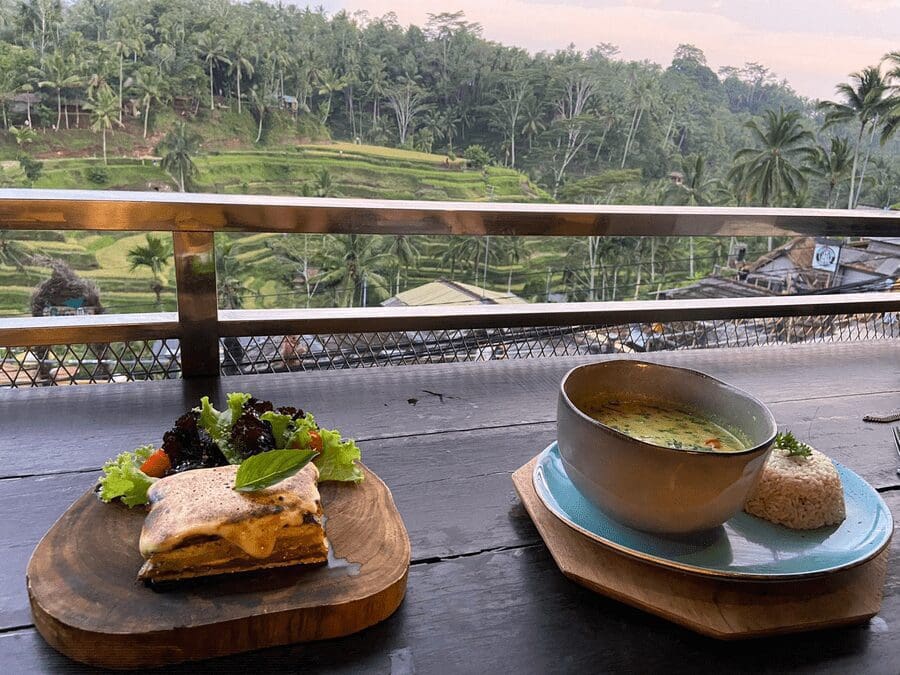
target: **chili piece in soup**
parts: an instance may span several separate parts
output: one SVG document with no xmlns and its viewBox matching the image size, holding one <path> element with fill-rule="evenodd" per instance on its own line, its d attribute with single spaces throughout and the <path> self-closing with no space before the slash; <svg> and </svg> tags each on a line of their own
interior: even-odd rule
<svg viewBox="0 0 900 675">
<path fill-rule="evenodd" d="M 675 449 L 700 450 L 719 452 L 732 452 L 744 450 L 748 447 L 734 434 L 711 420 L 699 414 L 667 405 L 658 401 L 635 399 L 600 399 L 589 402 L 584 412 L 603 424 L 631 437 L 652 444 Z"/>
</svg>

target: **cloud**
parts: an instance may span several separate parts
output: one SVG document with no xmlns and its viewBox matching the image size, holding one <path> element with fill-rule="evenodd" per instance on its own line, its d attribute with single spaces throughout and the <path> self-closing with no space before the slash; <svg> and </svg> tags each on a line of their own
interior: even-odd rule
<svg viewBox="0 0 900 675">
<path fill-rule="evenodd" d="M 653 1 L 607 7 L 587 6 L 550 0 L 437 0 L 346 0 L 342 3 L 348 10 L 365 9 L 374 17 L 393 11 L 401 23 L 424 24 L 428 14 L 460 9 L 468 19 L 482 24 L 486 38 L 536 51 L 552 51 L 574 43 L 579 49 L 588 49 L 602 42 L 610 42 L 620 46 L 622 57 L 629 59 L 648 59 L 667 65 L 678 43 L 691 43 L 704 50 L 711 66 L 739 65 L 751 61 L 762 63 L 790 83 L 800 94 L 817 98 L 832 98 L 835 83 L 845 79 L 849 73 L 878 62 L 884 54 L 898 47 L 892 41 L 866 36 L 832 33 L 816 33 L 762 28 L 748 25 L 722 15 L 713 9 L 688 11 L 660 8 Z M 845 0 L 858 3 L 900 2 L 896 0 Z"/>
</svg>

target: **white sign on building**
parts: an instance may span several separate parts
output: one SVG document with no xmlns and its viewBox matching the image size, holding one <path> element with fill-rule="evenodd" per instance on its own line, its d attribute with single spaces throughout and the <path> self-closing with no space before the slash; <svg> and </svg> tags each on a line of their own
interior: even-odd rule
<svg viewBox="0 0 900 675">
<path fill-rule="evenodd" d="M 832 273 L 836 271 L 840 254 L 840 246 L 831 244 L 816 243 L 812 261 L 812 267 L 820 270 L 827 271 Z"/>
</svg>

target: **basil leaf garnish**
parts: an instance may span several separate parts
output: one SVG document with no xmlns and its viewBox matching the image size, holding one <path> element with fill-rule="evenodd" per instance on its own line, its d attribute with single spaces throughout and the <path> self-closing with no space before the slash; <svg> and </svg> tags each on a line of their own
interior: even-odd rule
<svg viewBox="0 0 900 675">
<path fill-rule="evenodd" d="M 272 486 L 287 478 L 296 474 L 318 454 L 312 450 L 278 449 L 251 456 L 241 463 L 236 474 L 234 489 L 240 492 L 252 492 Z"/>
</svg>

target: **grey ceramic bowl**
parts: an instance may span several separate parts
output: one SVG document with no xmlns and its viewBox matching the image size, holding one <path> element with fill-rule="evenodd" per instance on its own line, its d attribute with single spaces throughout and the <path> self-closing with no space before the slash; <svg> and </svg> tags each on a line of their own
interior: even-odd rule
<svg viewBox="0 0 900 675">
<path fill-rule="evenodd" d="M 558 443 L 565 470 L 580 493 L 611 517 L 634 528 L 662 534 L 684 534 L 714 528 L 738 513 L 759 477 L 776 436 L 776 422 L 767 407 L 752 395 L 704 374 L 690 370 L 623 358 L 575 367 L 562 379 L 558 405 Z M 736 452 L 715 452 L 673 449 L 640 441 L 598 422 L 582 411 L 590 400 L 603 395 L 651 398 L 700 413 L 751 441 L 748 450 Z"/>
</svg>

